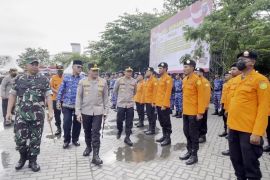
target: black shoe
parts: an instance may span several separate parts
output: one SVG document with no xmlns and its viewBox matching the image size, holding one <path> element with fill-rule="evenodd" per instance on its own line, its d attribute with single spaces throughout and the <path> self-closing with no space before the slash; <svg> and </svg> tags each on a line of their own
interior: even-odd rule
<svg viewBox="0 0 270 180">
<path fill-rule="evenodd" d="M 117 135 L 117 139 L 120 139 L 121 137 L 122 132 L 118 131 Z"/>
<path fill-rule="evenodd" d="M 143 123 L 139 123 L 135 126 L 138 128 L 144 127 L 144 124 Z"/>
<path fill-rule="evenodd" d="M 199 143 L 205 143 L 206 141 L 206 136 L 203 136 L 199 138 Z"/>
<path fill-rule="evenodd" d="M 226 134 L 225 139 L 228 139 L 229 135 L 227 135 Z"/>
<path fill-rule="evenodd" d="M 223 137 L 227 136 L 227 132 L 225 130 L 223 133 L 219 134 L 219 137 Z"/>
<path fill-rule="evenodd" d="M 57 128 L 56 133 L 55 131 L 55 136 L 59 136 L 60 135 L 61 137 L 61 128 Z"/>
<path fill-rule="evenodd" d="M 163 135 L 161 138 L 156 140 L 156 142 L 160 143 L 164 141 L 165 140 L 165 136 Z"/>
<path fill-rule="evenodd" d="M 171 140 L 170 136 L 166 136 L 166 137 L 162 143 L 161 141 L 161 146 L 166 146 L 171 144 Z"/>
<path fill-rule="evenodd" d="M 149 135 L 155 135 L 155 131 L 148 131 L 144 134 Z"/>
<path fill-rule="evenodd" d="M 192 153 L 188 151 L 187 153 L 179 157 L 180 160 L 188 160 L 190 158 L 191 154 Z"/>
<path fill-rule="evenodd" d="M 20 158 L 18 162 L 15 167 L 16 171 L 17 170 L 23 169 L 22 168 L 25 164 L 25 163 L 27 160 L 27 153 L 21 153 L 20 156 Z"/>
<path fill-rule="evenodd" d="M 40 166 L 38 165 L 36 161 L 31 161 L 30 163 L 29 161 L 29 166 L 27 167 L 31 168 L 33 172 L 38 172 L 40 170 Z"/>
<path fill-rule="evenodd" d="M 173 115 L 172 116 L 172 117 L 176 117 L 180 114 L 176 111 L 177 112 Z"/>
<path fill-rule="evenodd" d="M 264 146 L 263 149 L 264 152 L 270 152 L 270 145 L 266 146 Z"/>
<path fill-rule="evenodd" d="M 230 155 L 230 151 L 228 150 L 224 150 L 226 151 L 222 151 L 222 155 L 227 156 L 228 156 Z"/>
<path fill-rule="evenodd" d="M 80 146 L 80 143 L 77 141 L 72 143 L 74 144 L 72 145 L 79 146 Z"/>
<path fill-rule="evenodd" d="M 111 109 L 116 109 L 116 107 L 117 106 L 113 105 L 112 104 Z"/>
<path fill-rule="evenodd" d="M 186 161 L 186 165 L 190 165 L 194 164 L 198 162 L 198 157 L 193 155 L 191 155 L 189 159 Z"/>
<path fill-rule="evenodd" d="M 69 143 L 64 143 L 63 145 L 63 149 L 67 149 L 69 147 Z"/>
<path fill-rule="evenodd" d="M 89 156 L 92 151 L 92 148 L 87 146 L 83 153 L 83 156 Z"/>
<path fill-rule="evenodd" d="M 132 146 L 133 146 L 133 144 L 129 137 L 127 137 L 129 136 L 125 137 L 124 141 L 127 145 Z"/>
<path fill-rule="evenodd" d="M 92 163 L 96 165 L 100 165 L 104 163 L 103 162 L 100 158 L 99 155 L 99 148 L 93 148 L 93 156 Z"/>
<path fill-rule="evenodd" d="M 178 116 L 175 117 L 177 118 L 182 118 L 182 112 L 181 114 L 179 112 Z"/>
<path fill-rule="evenodd" d="M 211 115 L 218 115 L 219 114 L 218 111 L 216 111 Z"/>
<path fill-rule="evenodd" d="M 145 132 L 143 133 L 146 133 L 152 130 L 148 129 L 143 131 Z"/>
</svg>

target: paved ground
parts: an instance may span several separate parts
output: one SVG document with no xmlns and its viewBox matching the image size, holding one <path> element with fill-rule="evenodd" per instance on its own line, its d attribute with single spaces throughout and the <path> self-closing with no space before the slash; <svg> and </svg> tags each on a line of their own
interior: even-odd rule
<svg viewBox="0 0 270 180">
<path fill-rule="evenodd" d="M 133 128 L 132 140 L 136 144 L 131 148 L 124 145 L 123 138 L 117 140 L 115 136 L 116 132 L 115 112 L 112 111 L 107 121 L 102 141 L 101 156 L 104 162 L 104 166 L 98 167 L 91 164 L 91 158 L 83 157 L 82 153 L 85 147 L 84 142 L 83 131 L 80 138 L 81 146 L 77 147 L 72 146 L 66 150 L 62 150 L 62 138 L 54 140 L 47 138 L 50 133 L 48 124 L 45 125 L 41 148 L 41 154 L 38 159 L 41 166 L 41 171 L 37 173 L 33 173 L 26 165 L 21 171 L 15 171 L 14 166 L 20 156 L 15 150 L 15 146 L 12 128 L 4 129 L 1 125 L 0 130 L 0 180 L 27 179 L 36 180 L 47 179 L 59 179 L 70 180 L 95 179 L 109 180 L 113 179 L 122 180 L 136 179 L 151 180 L 184 179 L 193 180 L 197 179 L 208 180 L 214 179 L 227 180 L 235 179 L 233 170 L 229 158 L 221 155 L 221 151 L 227 148 L 226 140 L 217 136 L 222 130 L 222 121 L 220 117 L 214 116 L 209 116 L 209 121 L 208 125 L 209 129 L 207 143 L 200 146 L 199 157 L 199 164 L 191 166 L 186 166 L 183 161 L 178 160 L 178 156 L 185 151 L 185 140 L 182 129 L 182 119 L 172 119 L 173 128 L 172 143 L 171 147 L 162 147 L 154 141 L 156 137 L 160 137 L 160 132 L 156 136 L 145 136 L 142 129 Z M 270 155 L 264 154 L 261 160 L 261 168 L 263 172 L 264 180 L 270 180 Z"/>
</svg>

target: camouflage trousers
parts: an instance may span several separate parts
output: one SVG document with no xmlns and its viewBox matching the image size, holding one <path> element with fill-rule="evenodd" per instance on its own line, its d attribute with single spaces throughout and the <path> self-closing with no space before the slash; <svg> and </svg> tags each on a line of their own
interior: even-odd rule
<svg viewBox="0 0 270 180">
<path fill-rule="evenodd" d="M 35 156 L 39 154 L 40 152 L 40 147 L 42 135 L 44 124 L 44 119 L 35 120 L 31 121 L 26 121 L 22 119 L 16 117 L 17 123 L 16 121 L 15 130 L 15 136 L 16 150 L 17 150 L 21 153 L 29 152 L 28 153 L 28 155 L 31 156 Z M 29 142 L 29 144 L 26 143 Z"/>
</svg>

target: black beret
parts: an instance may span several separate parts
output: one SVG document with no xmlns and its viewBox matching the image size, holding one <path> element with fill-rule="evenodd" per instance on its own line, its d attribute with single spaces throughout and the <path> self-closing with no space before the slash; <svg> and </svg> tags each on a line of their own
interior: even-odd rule
<svg viewBox="0 0 270 180">
<path fill-rule="evenodd" d="M 168 68 L 168 64 L 165 62 L 161 62 L 158 66 L 158 67 L 167 68 Z"/>
<path fill-rule="evenodd" d="M 153 67 L 149 67 L 145 70 L 148 71 L 154 72 L 154 68 Z"/>
<path fill-rule="evenodd" d="M 194 67 L 195 69 L 196 65 L 196 62 L 193 60 L 187 60 L 182 63 L 185 65 L 189 65 Z"/>
<path fill-rule="evenodd" d="M 83 65 L 83 64 L 81 60 L 73 60 L 73 65 Z"/>
<path fill-rule="evenodd" d="M 237 57 L 237 58 L 242 57 L 244 57 L 254 59 L 256 60 L 257 58 L 257 53 L 254 51 L 245 51 L 243 52 L 238 54 Z"/>
<path fill-rule="evenodd" d="M 196 68 L 195 71 L 199 71 L 200 72 L 205 73 L 204 69 L 202 68 Z"/>
</svg>

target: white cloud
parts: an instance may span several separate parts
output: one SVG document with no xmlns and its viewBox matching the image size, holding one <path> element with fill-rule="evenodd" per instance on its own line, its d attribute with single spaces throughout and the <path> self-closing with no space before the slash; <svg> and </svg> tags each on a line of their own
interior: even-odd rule
<svg viewBox="0 0 270 180">
<path fill-rule="evenodd" d="M 15 57 L 28 47 L 38 47 L 47 48 L 52 54 L 63 51 L 68 51 L 71 49 L 70 42 L 77 42 L 86 47 L 88 40 L 97 40 L 99 37 L 99 33 L 104 30 L 106 23 L 114 20 L 125 12 L 134 13 L 138 9 L 141 11 L 152 12 L 154 8 L 161 9 L 162 7 L 163 0 L 0 0 L 0 54 L 11 55 Z"/>
</svg>

